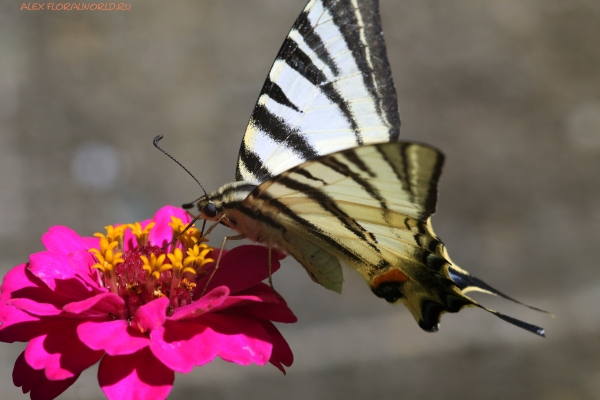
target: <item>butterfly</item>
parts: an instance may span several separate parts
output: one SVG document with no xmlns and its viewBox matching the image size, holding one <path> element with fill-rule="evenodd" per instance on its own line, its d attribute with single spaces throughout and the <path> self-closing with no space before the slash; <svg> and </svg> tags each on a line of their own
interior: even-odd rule
<svg viewBox="0 0 600 400">
<path fill-rule="evenodd" d="M 517 302 L 452 263 L 443 242 L 435 235 L 431 223 L 437 200 L 437 186 L 445 157 L 437 149 L 423 144 L 398 141 L 400 124 L 397 100 L 382 31 L 377 0 L 310 0 L 296 20 L 277 55 L 263 86 L 243 138 L 238 157 L 235 181 L 194 202 L 202 219 L 220 222 L 248 239 L 274 247 L 292 255 L 306 270 L 313 280 L 328 289 L 341 293 L 343 279 L 342 264 L 346 264 L 362 275 L 375 295 L 391 303 L 404 303 L 424 331 L 437 331 L 441 314 L 457 312 L 465 307 L 479 307 L 510 323 L 541 336 L 545 335 L 544 329 L 489 309 L 464 294 L 470 291 L 481 291 Z"/>
</svg>

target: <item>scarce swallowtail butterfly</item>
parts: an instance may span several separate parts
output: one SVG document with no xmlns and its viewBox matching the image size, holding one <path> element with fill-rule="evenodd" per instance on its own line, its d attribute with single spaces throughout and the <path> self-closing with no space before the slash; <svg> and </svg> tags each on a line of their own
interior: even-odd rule
<svg viewBox="0 0 600 400">
<path fill-rule="evenodd" d="M 458 312 L 465 307 L 479 307 L 510 323 L 542 336 L 543 329 L 484 307 L 464 294 L 470 291 L 481 291 L 511 299 L 474 277 L 451 261 L 444 245 L 433 231 L 430 219 L 435 210 L 438 184 L 444 157 L 439 151 L 427 145 L 398 141 L 400 122 L 396 95 L 382 32 L 377 0 L 310 0 L 293 25 L 280 50 L 266 79 L 244 135 L 237 162 L 236 181 L 195 201 L 201 218 L 222 223 L 252 241 L 271 245 L 290 254 L 303 266 L 314 281 L 331 290 L 341 292 L 343 279 L 341 263 L 345 263 L 361 274 L 375 295 L 392 303 L 401 302 L 408 308 L 422 329 L 436 332 L 442 312 Z"/>
</svg>

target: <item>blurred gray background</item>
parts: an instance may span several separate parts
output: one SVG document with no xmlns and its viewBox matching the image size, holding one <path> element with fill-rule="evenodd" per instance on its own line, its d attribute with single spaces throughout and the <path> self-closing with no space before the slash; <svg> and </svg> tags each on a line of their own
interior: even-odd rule
<svg viewBox="0 0 600 400">
<path fill-rule="evenodd" d="M 551 400 L 600 399 L 600 2 L 596 0 L 380 0 L 384 29 L 399 99 L 404 138 L 426 142 L 444 150 L 447 160 L 441 183 L 439 209 L 432 222 L 457 264 L 516 298 L 556 313 L 556 320 L 494 298 L 477 296 L 484 304 L 547 328 L 547 339 L 538 338 L 477 309 L 443 317 L 440 333 L 423 333 L 403 306 L 394 307 L 373 296 L 355 272 L 347 270 L 344 294 L 339 296 L 313 284 L 299 265 L 289 259 L 273 280 L 299 318 L 299 323 L 281 328 L 295 353 L 295 363 L 284 377 L 273 367 L 243 367 L 219 361 L 177 377 L 170 399 L 547 399 Z M 131 11 L 20 11 L 21 1 L 5 0 L 0 5 L 0 248 L 2 273 L 41 249 L 40 237 L 50 225 L 64 224 L 88 236 L 110 223 L 143 220 L 164 204 L 180 204 L 197 198 L 201 191 L 183 171 L 151 146 L 153 136 L 165 134 L 162 144 L 212 190 L 233 179 L 239 143 L 263 81 L 285 35 L 303 7 L 305 0 L 132 0 Z M 23 346 L 0 344 L 0 399 L 26 399 L 11 383 L 12 365 Z M 94 399 L 103 397 L 91 368 L 60 399 Z M 227 230 L 212 235 L 215 245 Z"/>
</svg>

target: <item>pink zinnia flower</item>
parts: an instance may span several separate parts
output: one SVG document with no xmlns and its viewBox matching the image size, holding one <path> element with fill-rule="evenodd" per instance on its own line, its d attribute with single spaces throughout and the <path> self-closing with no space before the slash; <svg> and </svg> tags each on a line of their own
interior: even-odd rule
<svg viewBox="0 0 600 400">
<path fill-rule="evenodd" d="M 26 349 L 16 360 L 12 381 L 33 399 L 53 399 L 76 381 L 82 371 L 100 361 L 98 377 L 101 388 L 109 399 L 165 399 L 174 383 L 174 372 L 187 373 L 217 357 L 242 365 L 271 363 L 285 373 L 283 365 L 290 366 L 293 359 L 289 346 L 272 322 L 295 322 L 296 318 L 286 304 L 262 280 L 268 277 L 267 260 L 269 250 L 260 246 L 240 246 L 222 256 L 219 268 L 212 278 L 214 250 L 201 242 L 199 233 L 194 227 L 180 235 L 174 245 L 166 246 L 181 233 L 191 218 L 182 210 L 168 205 L 157 212 L 152 220 L 132 225 L 108 226 L 106 234 L 96 234 L 97 238 L 83 238 L 69 228 L 58 226 L 51 228 L 42 238 L 46 251 L 31 255 L 29 263 L 16 266 L 4 277 L 0 297 L 0 342 L 29 341 Z M 273 257 L 272 272 L 279 268 L 279 257 Z"/>
</svg>

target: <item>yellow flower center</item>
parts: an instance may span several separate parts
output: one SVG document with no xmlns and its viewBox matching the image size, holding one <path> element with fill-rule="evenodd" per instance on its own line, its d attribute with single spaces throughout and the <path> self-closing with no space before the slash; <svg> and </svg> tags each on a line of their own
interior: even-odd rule
<svg viewBox="0 0 600 400">
<path fill-rule="evenodd" d="M 186 225 L 178 218 L 172 216 L 171 226 L 173 234 L 173 241 L 165 249 L 149 243 L 150 233 L 156 224 L 152 222 L 143 227 L 139 222 L 132 224 L 105 227 L 106 233 L 96 233 L 94 236 L 99 238 L 99 248 L 89 249 L 97 262 L 91 267 L 99 271 L 102 284 L 112 292 L 124 298 L 129 307 L 128 318 L 133 315 L 138 307 L 158 297 L 168 297 L 172 309 L 191 303 L 197 277 L 204 274 L 205 266 L 215 261 L 208 256 L 214 249 L 202 242 L 206 241 L 194 226 L 185 230 Z M 125 249 L 124 236 L 128 228 L 137 239 L 137 245 Z"/>
</svg>

